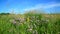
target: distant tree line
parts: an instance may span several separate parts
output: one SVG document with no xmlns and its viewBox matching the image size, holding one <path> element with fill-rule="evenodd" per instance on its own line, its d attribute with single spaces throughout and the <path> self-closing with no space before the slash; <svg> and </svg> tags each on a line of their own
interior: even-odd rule
<svg viewBox="0 0 60 34">
<path fill-rule="evenodd" d="M 11 13 L 0 13 L 0 15 L 9 15 Z"/>
</svg>

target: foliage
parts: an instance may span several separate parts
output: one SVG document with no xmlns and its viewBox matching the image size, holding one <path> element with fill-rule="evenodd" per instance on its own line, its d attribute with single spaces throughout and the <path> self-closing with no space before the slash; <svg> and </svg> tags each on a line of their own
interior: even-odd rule
<svg viewBox="0 0 60 34">
<path fill-rule="evenodd" d="M 46 14 L 42 15 L 43 14 L 37 14 L 29 13 L 31 14 L 27 13 L 29 14 L 24 14 L 24 16 L 22 15 L 11 15 L 13 14 L 9 15 L 11 14 L 7 15 L 0 15 L 0 34 L 60 34 L 60 18 L 58 18 L 58 15 L 60 17 L 60 15 L 53 14 L 55 15 L 52 14 L 48 15 L 48 14 L 44 15 Z M 47 17 L 45 16 L 47 15 Z M 19 16 L 20 16 L 20 17 L 19 18 Z"/>
</svg>

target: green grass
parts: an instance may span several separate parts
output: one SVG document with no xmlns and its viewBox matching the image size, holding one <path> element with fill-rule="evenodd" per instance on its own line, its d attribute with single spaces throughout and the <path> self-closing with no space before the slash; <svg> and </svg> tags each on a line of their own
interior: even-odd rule
<svg viewBox="0 0 60 34">
<path fill-rule="evenodd" d="M 60 15 L 58 14 L 49 14 L 51 15 L 47 14 L 30 14 L 18 15 L 14 15 L 10 14 L 12 15 L 0 15 L 0 34 L 60 34 Z M 19 18 L 22 18 L 20 21 Z M 23 20 L 22 21 L 22 19 L 23 19 Z M 24 21 L 24 19 L 25 19 L 25 20 Z M 14 23 L 15 22 L 17 23 Z"/>
</svg>

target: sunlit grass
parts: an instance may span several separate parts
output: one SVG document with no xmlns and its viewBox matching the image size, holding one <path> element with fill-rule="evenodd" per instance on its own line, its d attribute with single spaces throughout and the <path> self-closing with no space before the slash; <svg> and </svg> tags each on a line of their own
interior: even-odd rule
<svg viewBox="0 0 60 34">
<path fill-rule="evenodd" d="M 0 34 L 60 34 L 60 15 L 58 14 L 28 14 L 18 15 L 14 15 L 10 14 L 12 15 L 0 15 Z"/>
</svg>

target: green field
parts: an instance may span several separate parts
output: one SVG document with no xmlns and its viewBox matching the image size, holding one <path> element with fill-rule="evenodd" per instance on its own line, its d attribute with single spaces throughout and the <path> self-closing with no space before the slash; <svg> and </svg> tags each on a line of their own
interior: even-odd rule
<svg viewBox="0 0 60 34">
<path fill-rule="evenodd" d="M 0 34 L 60 34 L 60 14 L 22 14 L 24 15 L 18 14 L 17 15 L 13 14 L 6 15 L 2 14 L 4 15 L 0 15 Z"/>
</svg>

